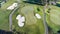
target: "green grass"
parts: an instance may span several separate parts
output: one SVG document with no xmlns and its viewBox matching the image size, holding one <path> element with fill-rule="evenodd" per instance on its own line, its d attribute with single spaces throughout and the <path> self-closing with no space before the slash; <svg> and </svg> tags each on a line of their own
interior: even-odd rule
<svg viewBox="0 0 60 34">
<path fill-rule="evenodd" d="M 14 13 L 14 15 L 13 15 L 13 27 L 11 28 L 16 29 L 16 31 L 20 32 L 22 34 L 26 33 L 26 34 L 44 34 L 44 25 L 43 25 L 43 13 L 42 13 L 42 7 L 41 6 L 39 6 L 39 9 L 41 9 L 41 11 L 37 11 L 37 9 L 34 9 L 34 8 L 37 8 L 37 6 L 34 6 L 34 5 L 29 5 L 31 7 L 31 6 L 34 7 L 34 8 L 30 8 L 26 6 L 24 7 L 24 9 L 22 8 L 23 10 L 21 11 L 21 8 L 19 9 Z M 25 26 L 21 28 L 21 27 L 19 27 L 17 23 L 16 17 L 18 14 L 21 14 L 24 15 L 26 17 L 26 19 L 28 19 L 28 20 L 26 20 L 27 21 L 29 20 L 29 22 L 28 23 L 25 22 Z M 42 17 L 40 20 L 36 18 L 36 17 L 34 17 L 34 12 L 39 13 Z M 36 19 L 36 21 L 32 21 L 30 22 L 30 18 L 31 18 L 31 20 L 33 20 Z M 26 9 L 25 7 L 27 7 Z M 23 11 L 25 11 L 25 13 Z M 35 18 L 33 19 L 33 18 Z M 28 10 L 27 10 L 28 9 Z M 26 17 L 27 16 L 27 17 Z M 29 19 L 28 19 L 29 18 Z"/>
<path fill-rule="evenodd" d="M 8 19 L 9 21 L 8 17 L 11 11 L 4 10 L 0 10 L 0 29 L 4 30 L 8 30 L 9 28 L 9 24 Z"/>
<path fill-rule="evenodd" d="M 60 20 L 59 22 L 60 18 L 59 17 L 60 13 L 59 10 L 60 12 L 60 8 L 56 6 L 50 6 L 51 8 L 50 12 L 51 13 L 47 14 L 46 19 L 48 24 L 52 29 L 54 33 L 57 33 L 58 30 L 60 30 L 60 26 L 59 28 L 60 24 Z"/>
<path fill-rule="evenodd" d="M 56 2 L 59 4 L 60 4 L 60 2 Z"/>
<path fill-rule="evenodd" d="M 8 10 L 7 11 L 7 7 L 11 5 L 11 4 L 15 2 L 15 0 L 9 0 L 7 3 L 3 4 L 3 5 L 0 9 L 0 29 L 3 30 L 9 30 L 9 14 L 12 12 Z"/>
<path fill-rule="evenodd" d="M 59 20 L 60 16 L 59 17 L 60 13 L 60 10 L 59 12 L 60 7 L 59 9 L 57 8 L 53 9 L 50 11 L 50 17 L 51 19 L 50 20 L 57 25 L 60 25 L 60 18 Z M 56 9 L 56 10 L 55 11 L 55 9 Z"/>
<path fill-rule="evenodd" d="M 26 16 L 26 24 L 28 25 L 35 24 L 37 20 L 36 19 L 34 15 L 34 10 L 33 6 L 26 6 L 21 9 L 21 13 L 24 14 L 25 18 Z"/>
</svg>

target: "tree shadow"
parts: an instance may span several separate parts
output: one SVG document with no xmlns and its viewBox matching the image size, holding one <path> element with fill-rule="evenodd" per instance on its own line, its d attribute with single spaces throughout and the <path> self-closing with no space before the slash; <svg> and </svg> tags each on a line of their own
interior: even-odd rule
<svg viewBox="0 0 60 34">
<path fill-rule="evenodd" d="M 0 34 L 12 34 L 14 33 L 10 31 L 0 30 Z"/>
<path fill-rule="evenodd" d="M 59 7 L 60 7 L 60 4 L 57 3 L 56 6 Z"/>
<path fill-rule="evenodd" d="M 60 30 L 56 33 L 60 34 Z"/>
<path fill-rule="evenodd" d="M 23 32 L 19 32 L 15 30 L 13 32 L 4 30 L 0 30 L 0 34 L 23 34 Z M 24 32 L 24 34 L 25 34 L 25 33 Z"/>
<path fill-rule="evenodd" d="M 30 0 L 28 1 L 23 1 L 23 2 L 31 4 L 42 5 L 43 7 L 43 5 L 42 1 L 38 0 L 31 0 L 33 1 Z"/>
<path fill-rule="evenodd" d="M 13 29 L 14 34 L 26 34 L 20 31 L 16 31 L 16 29 Z"/>
</svg>

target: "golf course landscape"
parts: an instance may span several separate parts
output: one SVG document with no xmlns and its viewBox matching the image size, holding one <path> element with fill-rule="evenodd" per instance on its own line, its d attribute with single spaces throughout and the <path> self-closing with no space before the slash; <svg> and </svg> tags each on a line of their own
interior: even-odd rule
<svg viewBox="0 0 60 34">
<path fill-rule="evenodd" d="M 27 1 L 27 0 L 8 0 L 8 1 L 6 0 L 6 2 L 5 3 L 2 3 L 2 5 L 0 5 L 0 30 L 10 31 L 10 32 L 13 32 L 13 34 L 60 34 L 60 18 L 59 17 L 60 17 L 60 2 L 56 2 L 56 5 L 54 5 L 52 4 L 52 5 L 50 5 L 48 4 L 48 5 L 46 5 L 47 7 L 45 7 L 45 5 L 42 4 L 45 3 L 42 0 L 39 2 L 39 0 L 38 1 L 37 0 L 34 1 L 31 0 L 30 2 L 29 0 Z M 42 1 L 43 3 L 40 2 Z M 4 0 L 2 2 L 3 2 Z M 27 1 L 27 2 L 26 1 Z M 37 2 L 36 1 L 37 1 Z M 41 3 L 41 4 L 40 3 Z M 18 18 L 17 18 L 18 17 Z M 17 20 L 18 19 L 18 20 Z"/>
<path fill-rule="evenodd" d="M 6 9 L 8 8 L 7 7 L 11 5 L 11 4 L 15 2 L 15 0 L 12 0 L 12 3 L 11 0 L 9 0 L 9 1 L 2 5 L 2 7 L 0 9 L 0 29 L 5 30 L 9 30 L 9 15 L 11 11 Z"/>
<path fill-rule="evenodd" d="M 60 18 L 59 14 L 60 15 L 59 11 L 60 9 L 58 6 L 50 6 L 51 8 L 50 13 L 47 13 L 46 18 L 48 25 L 50 26 L 54 33 L 57 33 L 60 29 L 60 21 L 59 16 Z"/>
<path fill-rule="evenodd" d="M 14 15 L 13 15 L 13 29 L 15 29 L 23 34 L 26 33 L 26 34 L 37 34 L 38 33 L 38 34 L 44 34 L 44 25 L 43 25 L 43 13 L 42 13 L 42 8 L 43 8 L 42 6 L 38 6 L 38 5 L 32 5 L 32 4 L 29 5 L 24 7 L 22 9 L 20 8 L 14 13 Z M 26 16 L 26 21 L 24 27 L 21 28 L 21 27 L 18 26 L 18 24 L 17 24 L 16 16 L 20 14 L 24 16 Z M 40 14 L 42 18 L 41 19 L 38 19 L 34 16 L 34 13 L 37 13 Z M 38 11 L 37 8 L 40 10 Z M 41 8 L 38 8 L 38 7 L 41 7 Z M 38 7 L 37 7 L 38 6 Z"/>
</svg>

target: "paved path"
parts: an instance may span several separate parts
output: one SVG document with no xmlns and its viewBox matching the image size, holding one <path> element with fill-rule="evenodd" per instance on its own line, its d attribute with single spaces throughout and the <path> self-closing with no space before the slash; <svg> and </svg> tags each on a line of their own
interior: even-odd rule
<svg viewBox="0 0 60 34">
<path fill-rule="evenodd" d="M 20 6 L 17 7 L 13 10 L 9 16 L 9 26 L 11 32 L 12 30 L 12 16 L 16 11 L 19 7 Z"/>
<path fill-rule="evenodd" d="M 48 34 L 48 27 L 46 21 L 46 16 L 45 9 L 46 7 L 44 5 L 43 16 L 43 22 L 45 29 L 45 34 Z"/>
<path fill-rule="evenodd" d="M 46 13 L 44 13 L 44 23 L 43 21 L 45 29 L 45 34 L 48 34 L 48 27 L 46 21 Z"/>
</svg>

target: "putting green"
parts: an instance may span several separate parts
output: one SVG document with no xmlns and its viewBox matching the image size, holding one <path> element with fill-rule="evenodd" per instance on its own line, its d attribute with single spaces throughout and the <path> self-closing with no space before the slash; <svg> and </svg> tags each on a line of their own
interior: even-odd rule
<svg viewBox="0 0 60 34">
<path fill-rule="evenodd" d="M 24 14 L 25 18 L 26 16 L 26 24 L 30 25 L 31 24 L 35 24 L 37 20 L 36 19 L 34 15 L 34 10 L 33 6 L 26 6 L 21 9 L 21 13 Z"/>
</svg>

